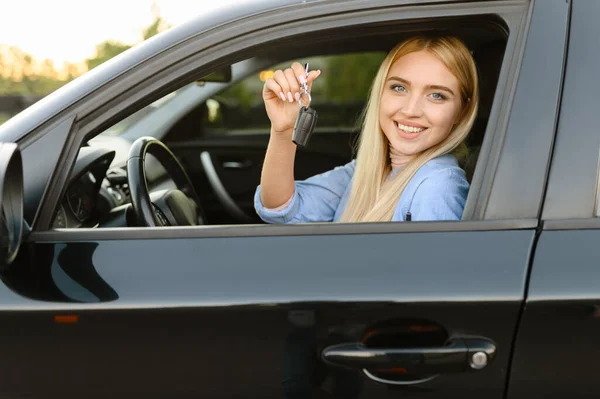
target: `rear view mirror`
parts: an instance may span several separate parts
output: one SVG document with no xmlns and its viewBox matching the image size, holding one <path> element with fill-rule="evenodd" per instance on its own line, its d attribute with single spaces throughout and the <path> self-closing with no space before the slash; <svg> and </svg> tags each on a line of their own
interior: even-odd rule
<svg viewBox="0 0 600 399">
<path fill-rule="evenodd" d="M 230 65 L 220 68 L 201 78 L 196 81 L 198 85 L 203 85 L 207 82 L 215 82 L 226 83 L 231 82 L 232 78 L 232 69 Z"/>
<path fill-rule="evenodd" d="M 0 271 L 6 270 L 16 257 L 22 240 L 24 219 L 24 206 L 23 171 L 21 153 L 16 143 L 0 143 L 0 253 Z"/>
</svg>

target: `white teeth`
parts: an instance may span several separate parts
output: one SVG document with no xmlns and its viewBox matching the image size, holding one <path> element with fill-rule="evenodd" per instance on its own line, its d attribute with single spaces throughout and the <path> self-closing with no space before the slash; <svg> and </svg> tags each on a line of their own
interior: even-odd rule
<svg viewBox="0 0 600 399">
<path fill-rule="evenodd" d="M 396 124 L 400 129 L 410 133 L 417 133 L 422 131 L 426 129 L 424 128 L 420 128 L 408 126 L 401 124 L 396 122 Z"/>
</svg>

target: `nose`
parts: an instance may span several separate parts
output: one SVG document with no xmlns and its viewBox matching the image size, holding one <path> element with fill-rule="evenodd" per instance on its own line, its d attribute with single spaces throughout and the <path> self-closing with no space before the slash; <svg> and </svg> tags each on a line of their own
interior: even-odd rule
<svg viewBox="0 0 600 399">
<path fill-rule="evenodd" d="M 400 110 L 402 113 L 408 117 L 418 117 L 422 116 L 422 106 L 421 101 L 422 99 L 420 95 L 412 93 L 405 97 L 405 101 Z"/>
</svg>

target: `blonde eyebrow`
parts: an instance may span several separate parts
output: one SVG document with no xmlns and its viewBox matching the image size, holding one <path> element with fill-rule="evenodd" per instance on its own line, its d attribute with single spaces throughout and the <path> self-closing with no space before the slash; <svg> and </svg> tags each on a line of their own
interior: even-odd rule
<svg viewBox="0 0 600 399">
<path fill-rule="evenodd" d="M 429 85 L 428 88 L 432 89 L 445 91 L 451 93 L 449 94 L 455 95 L 455 93 L 449 88 L 445 86 L 439 85 Z M 398 81 L 405 84 L 409 86 L 411 85 L 411 83 L 405 79 L 399 77 L 393 76 L 389 78 L 388 77 L 387 81 Z"/>
</svg>

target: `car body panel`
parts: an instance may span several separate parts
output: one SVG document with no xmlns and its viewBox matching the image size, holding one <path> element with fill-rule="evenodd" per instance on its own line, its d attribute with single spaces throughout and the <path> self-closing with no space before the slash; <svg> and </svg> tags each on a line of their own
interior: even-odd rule
<svg viewBox="0 0 600 399">
<path fill-rule="evenodd" d="M 600 27 L 593 20 L 593 15 L 600 11 L 600 6 L 597 2 L 574 1 L 572 9 L 569 48 L 561 110 L 557 134 L 543 214 L 543 220 L 578 219 L 597 217 L 598 181 L 598 171 L 600 139 L 597 121 L 598 108 L 596 103 L 600 83 L 597 77 L 597 64 L 600 60 L 596 50 L 598 45 L 596 38 L 600 33 Z"/>
<path fill-rule="evenodd" d="M 489 163 L 498 155 L 500 159 L 495 170 L 488 164 L 484 169 L 488 177 L 493 176 L 494 184 L 489 186 L 491 190 L 484 214 L 486 219 L 507 218 L 506 212 L 512 212 L 512 217 L 538 217 L 541 209 L 541 201 L 545 192 L 547 170 L 553 143 L 562 87 L 563 66 L 566 53 L 569 13 L 569 3 L 561 0 L 535 1 L 527 36 L 527 41 L 519 74 L 518 85 L 513 97 L 510 118 L 507 123 L 507 133 L 502 146 L 501 153 L 490 153 L 487 158 Z M 540 202 L 536 204 L 529 198 L 539 198 Z M 546 67 L 540 68 L 542 62 Z"/>
<path fill-rule="evenodd" d="M 600 220 L 597 215 L 598 149 L 600 145 L 596 120 L 598 115 L 596 96 L 600 88 L 594 64 L 598 61 L 597 38 L 600 31 L 595 16 L 600 10 L 599 3 L 577 0 L 572 2 L 568 59 L 566 65 L 560 116 L 543 213 L 543 228 L 537 242 L 529 279 L 527 299 L 516 337 L 508 395 L 508 399 L 535 398 L 592 398 L 600 395 L 596 380 L 597 361 L 600 354 L 600 267 L 600 252 L 598 248 L 600 237 Z"/>
<path fill-rule="evenodd" d="M 37 266 L 49 269 L 49 278 L 64 300 L 39 306 L 25 299 L 11 307 L 3 304 L 6 330 L 3 334 L 4 360 L 17 363 L 11 373 L 11 384 L 0 389 L 2 393 L 30 392 L 34 397 L 42 392 L 62 398 L 77 397 L 91 387 L 115 397 L 166 395 L 177 397 L 286 397 L 296 391 L 284 382 L 302 375 L 310 378 L 310 389 L 320 393 L 345 380 L 346 397 L 413 397 L 435 398 L 445 396 L 502 398 L 512 339 L 522 301 L 529 256 L 535 230 L 480 231 L 385 234 L 356 234 L 178 239 L 130 239 L 52 243 L 52 236 L 37 234 L 35 249 Z M 325 346 L 359 340 L 372 326 L 383 320 L 423 319 L 441 325 L 450 336 L 481 336 L 491 339 L 498 347 L 497 357 L 486 370 L 440 376 L 423 388 L 398 386 L 391 392 L 386 385 L 367 379 L 357 371 L 349 374 L 335 368 L 322 368 L 310 359 Z M 17 358 L 30 356 L 41 348 L 60 375 L 48 371 L 43 364 L 18 366 Z M 55 322 L 54 316 L 77 315 L 77 323 Z M 475 254 L 465 256 L 471 246 L 481 249 Z M 14 314 L 15 310 L 30 308 L 29 312 Z M 27 341 L 27 349 L 14 344 Z M 33 374 L 38 384 L 29 386 Z"/>
</svg>

